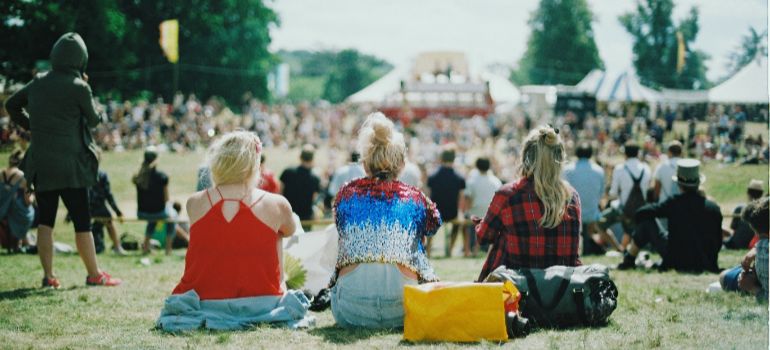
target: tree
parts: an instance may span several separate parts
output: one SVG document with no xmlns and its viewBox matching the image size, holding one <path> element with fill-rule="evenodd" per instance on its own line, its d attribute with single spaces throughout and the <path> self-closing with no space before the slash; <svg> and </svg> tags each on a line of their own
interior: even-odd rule
<svg viewBox="0 0 770 350">
<path fill-rule="evenodd" d="M 0 1 L 0 73 L 16 81 L 29 80 L 36 61 L 47 60 L 52 46 L 56 39 L 65 32 L 76 31 L 84 38 L 90 53 L 88 71 L 95 93 L 102 94 L 112 90 L 131 97 L 144 90 L 171 98 L 173 86 L 173 69 L 178 68 L 180 73 L 179 88 L 184 92 L 193 92 L 205 98 L 214 94 L 224 97 L 233 105 L 239 105 L 241 96 L 248 91 L 258 98 L 268 99 L 267 74 L 277 61 L 267 49 L 270 42 L 269 27 L 278 24 L 278 16 L 260 0 L 229 0 L 225 1 L 195 0 L 166 1 L 146 0 L 121 1 L 115 0 L 65 0 L 53 1 L 31 0 Z M 159 24 L 165 19 L 178 19 L 180 24 L 179 43 L 180 59 L 177 68 L 167 62 L 158 44 Z"/>
<path fill-rule="evenodd" d="M 519 84 L 574 84 L 580 81 L 587 73 L 596 68 L 603 68 L 603 63 L 600 57 L 595 43 L 592 25 L 594 18 L 588 5 L 585 0 L 541 0 L 538 8 L 532 15 L 528 23 L 531 29 L 531 33 L 527 45 L 527 49 L 520 61 L 518 69 L 512 74 L 512 78 Z"/>
<path fill-rule="evenodd" d="M 768 56 L 768 49 L 766 44 L 767 36 L 767 30 L 760 32 L 753 27 L 749 27 L 749 33 L 742 37 L 740 45 L 732 52 L 728 56 L 729 61 L 726 66 L 728 70 L 727 76 L 723 79 L 727 79 L 756 58 L 757 55 Z"/>
<path fill-rule="evenodd" d="M 0 73 L 13 80 L 26 82 L 32 78 L 32 73 L 37 70 L 38 62 L 47 61 L 52 47 L 56 40 L 66 32 L 75 31 L 81 34 L 86 42 L 89 50 L 89 71 L 96 71 L 108 69 L 119 69 L 136 64 L 136 54 L 129 51 L 118 56 L 114 53 L 122 51 L 126 36 L 126 18 L 119 9 L 116 1 L 84 0 L 62 0 L 54 2 L 34 1 L 16 1 L 2 2 L 0 8 L 0 27 Z"/>
<path fill-rule="evenodd" d="M 697 89 L 707 88 L 709 83 L 706 77 L 705 61 L 710 57 L 705 53 L 698 50 L 692 50 L 690 44 L 695 41 L 699 30 L 698 18 L 699 14 L 696 6 L 690 9 L 688 17 L 680 21 L 679 25 L 675 25 L 672 16 L 674 5 L 672 0 L 638 0 L 635 12 L 625 13 L 619 17 L 619 21 L 633 38 L 634 42 L 633 49 L 636 72 L 643 84 L 654 87 Z M 677 70 L 680 42 L 677 35 L 681 35 L 685 50 L 684 61 L 684 66 Z"/>
<path fill-rule="evenodd" d="M 329 50 L 315 51 L 300 50 L 294 51 L 279 51 L 277 54 L 281 61 L 290 65 L 291 76 L 289 93 L 287 98 L 294 101 L 324 99 L 335 103 L 339 102 L 373 82 L 388 72 L 393 67 L 387 62 L 374 56 L 361 53 L 354 49 L 348 49 L 340 51 L 333 51 Z"/>
</svg>

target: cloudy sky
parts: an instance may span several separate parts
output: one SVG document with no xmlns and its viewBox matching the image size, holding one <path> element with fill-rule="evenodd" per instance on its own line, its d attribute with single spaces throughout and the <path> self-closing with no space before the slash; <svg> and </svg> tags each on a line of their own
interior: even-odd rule
<svg viewBox="0 0 770 350">
<path fill-rule="evenodd" d="M 459 50 L 467 54 L 472 66 L 482 66 L 492 63 L 515 64 L 524 52 L 529 34 L 527 20 L 538 5 L 539 0 L 322 0 L 274 0 L 272 6 L 281 17 L 281 26 L 273 30 L 271 49 L 335 49 L 352 48 L 381 57 L 395 64 L 406 63 L 419 52 L 433 50 Z M 674 12 L 675 22 L 686 16 L 692 5 L 700 9 L 700 31 L 694 47 L 704 51 L 712 57 L 707 63 L 709 79 L 715 80 L 725 74 L 726 56 L 739 44 L 741 37 L 749 32 L 749 25 L 762 31 L 767 28 L 768 6 L 766 0 L 677 0 Z M 594 25 L 595 36 L 600 55 L 609 70 L 624 70 L 632 67 L 632 40 L 617 19 L 620 14 L 633 10 L 636 2 L 631 0 L 588 0 L 596 18 Z"/>
</svg>

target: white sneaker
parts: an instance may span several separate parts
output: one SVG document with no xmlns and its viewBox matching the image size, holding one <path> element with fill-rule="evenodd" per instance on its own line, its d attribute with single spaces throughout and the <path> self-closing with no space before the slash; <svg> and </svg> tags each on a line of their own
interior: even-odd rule
<svg viewBox="0 0 770 350">
<path fill-rule="evenodd" d="M 127 252 L 121 247 L 113 247 L 112 249 L 113 253 L 119 256 L 126 256 L 127 254 Z"/>
</svg>

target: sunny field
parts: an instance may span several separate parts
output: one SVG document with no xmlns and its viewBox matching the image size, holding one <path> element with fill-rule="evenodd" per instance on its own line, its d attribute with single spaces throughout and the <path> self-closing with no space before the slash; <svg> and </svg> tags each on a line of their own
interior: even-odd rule
<svg viewBox="0 0 770 350">
<path fill-rule="evenodd" d="M 196 332 L 172 336 L 152 329 L 164 301 L 183 272 L 184 251 L 176 251 L 174 256 L 153 255 L 149 266 L 141 264 L 139 255 L 120 257 L 109 254 L 100 255 L 101 266 L 126 282 L 119 288 L 88 288 L 84 286 L 84 271 L 77 255 L 58 255 L 55 261 L 56 271 L 63 284 L 63 290 L 51 291 L 38 288 L 42 274 L 36 255 L 0 255 L 0 348 L 212 348 L 389 348 L 409 344 L 401 342 L 401 331 L 353 331 L 336 328 L 330 311 L 317 313 L 317 326 L 311 330 L 291 331 L 263 326 L 241 332 Z M 503 346 L 515 348 L 596 348 L 768 349 L 768 304 L 758 305 L 752 297 L 729 293 L 706 294 L 708 284 L 718 279 L 714 274 L 695 275 L 638 271 L 628 272 L 613 271 L 612 276 L 620 289 L 619 306 L 607 327 L 597 329 L 555 330 L 539 331 L 521 339 L 512 340 Z M 750 178 L 761 178 L 767 183 L 768 169 L 767 165 L 738 167 L 712 164 L 706 166 L 706 189 L 722 206 L 724 213 L 743 200 L 745 186 Z M 116 197 L 127 216 L 135 216 L 135 193 L 129 179 L 141 162 L 141 152 L 105 154 L 103 165 L 110 175 Z M 171 197 L 182 202 L 195 188 L 195 172 L 203 157 L 201 152 L 183 154 L 162 154 L 160 168 L 170 174 Z M 434 259 L 434 266 L 443 280 L 466 281 L 475 279 L 483 262 L 481 257 L 473 259 Z M 298 152 L 270 150 L 268 154 L 268 166 L 278 173 L 285 167 L 294 164 Z M 61 222 L 57 226 L 57 241 L 73 244 L 72 227 Z M 736 266 L 741 257 L 741 252 L 724 252 L 720 257 L 720 267 Z M 119 230 L 140 237 L 143 227 L 138 223 L 119 224 Z M 585 263 L 617 264 L 619 258 L 584 258 Z M 459 344 L 422 344 L 417 347 L 442 348 L 467 347 Z M 434 256 L 443 253 L 443 237 L 434 246 Z M 480 343 L 469 346 L 498 348 L 498 344 Z M 325 152 L 320 152 L 318 160 L 325 159 Z M 0 155 L 4 164 L 6 156 Z"/>
</svg>

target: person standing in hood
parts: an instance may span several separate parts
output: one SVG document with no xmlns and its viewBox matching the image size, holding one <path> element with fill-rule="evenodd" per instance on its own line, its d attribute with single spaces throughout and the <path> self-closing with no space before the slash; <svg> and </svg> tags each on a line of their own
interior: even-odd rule
<svg viewBox="0 0 770 350">
<path fill-rule="evenodd" d="M 75 227 L 77 249 L 88 273 L 86 285 L 117 286 L 121 281 L 100 270 L 97 263 L 91 225 L 89 206 L 88 188 L 96 184 L 98 171 L 97 149 L 89 130 L 99 124 L 102 118 L 95 106 L 85 70 L 88 58 L 86 46 L 82 38 L 76 33 L 66 33 L 54 45 L 50 56 L 52 71 L 38 75 L 30 82 L 6 101 L 5 107 L 13 121 L 21 127 L 31 132 L 30 146 L 20 167 L 24 173 L 28 184 L 32 185 L 37 199 L 39 214 L 38 239 L 38 252 L 44 272 L 43 287 L 58 288 L 60 284 L 53 272 L 53 230 L 60 197 L 70 213 Z"/>
</svg>

